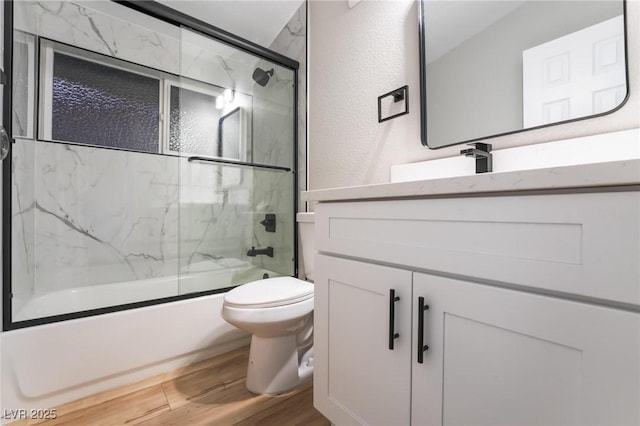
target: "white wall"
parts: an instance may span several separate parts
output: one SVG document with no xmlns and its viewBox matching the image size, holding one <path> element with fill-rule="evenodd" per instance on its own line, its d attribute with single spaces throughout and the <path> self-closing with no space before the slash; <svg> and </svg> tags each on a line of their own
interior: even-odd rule
<svg viewBox="0 0 640 426">
<path fill-rule="evenodd" d="M 379 1 L 365 0 L 350 10 L 346 1 L 312 0 L 310 4 L 309 23 L 309 188 L 314 189 L 389 182 L 389 167 L 393 165 L 458 155 L 461 146 L 431 150 L 421 145 L 420 134 L 419 80 L 417 18 L 416 2 L 412 0 Z M 628 41 L 630 97 L 625 106 L 615 113 L 606 116 L 487 140 L 497 149 L 640 127 L 640 0 L 629 0 L 627 4 Z M 377 123 L 377 96 L 404 85 L 409 84 L 410 114 L 382 123 Z"/>
</svg>

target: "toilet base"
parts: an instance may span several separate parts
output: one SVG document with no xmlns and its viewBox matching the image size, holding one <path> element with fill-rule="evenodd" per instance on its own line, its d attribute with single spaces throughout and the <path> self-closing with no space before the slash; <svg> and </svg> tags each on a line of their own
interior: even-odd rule
<svg viewBox="0 0 640 426">
<path fill-rule="evenodd" d="M 298 359 L 297 336 L 293 334 L 284 336 L 266 338 L 253 335 L 251 340 L 249 360 L 246 381 L 246 386 L 249 391 L 259 394 L 277 394 L 294 389 L 300 383 Z M 302 379 L 308 378 L 311 374 L 307 373 Z"/>
</svg>

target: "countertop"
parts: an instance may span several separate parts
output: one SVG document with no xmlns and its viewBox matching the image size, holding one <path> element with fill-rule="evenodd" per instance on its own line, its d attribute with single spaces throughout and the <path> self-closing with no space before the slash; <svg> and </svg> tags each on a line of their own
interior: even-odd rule
<svg viewBox="0 0 640 426">
<path fill-rule="evenodd" d="M 455 195 L 531 191 L 544 191 L 573 189 L 619 187 L 640 185 L 640 159 L 627 160 L 515 171 L 491 173 L 415 181 L 366 185 L 306 191 L 302 193 L 302 200 L 310 202 L 319 202 L 413 198 L 426 198 L 445 195 Z M 631 191 L 639 188 L 629 187 Z"/>
</svg>

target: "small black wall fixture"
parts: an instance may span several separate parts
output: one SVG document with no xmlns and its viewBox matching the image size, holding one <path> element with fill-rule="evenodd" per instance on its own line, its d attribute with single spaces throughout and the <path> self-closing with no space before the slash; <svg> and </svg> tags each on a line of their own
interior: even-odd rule
<svg viewBox="0 0 640 426">
<path fill-rule="evenodd" d="M 383 122 L 409 113 L 409 98 L 408 85 L 407 85 L 384 94 L 378 97 L 378 123 Z M 397 113 L 390 115 L 384 116 L 382 109 L 383 100 L 388 97 L 393 97 L 393 103 L 403 102 L 404 106 L 403 110 Z"/>
<path fill-rule="evenodd" d="M 270 246 L 267 247 L 262 249 L 256 249 L 253 245 L 250 250 L 248 250 L 246 255 L 250 257 L 255 257 L 259 255 L 265 255 L 272 258 L 274 257 L 274 248 Z"/>
<path fill-rule="evenodd" d="M 276 232 L 276 215 L 274 214 L 265 214 L 265 218 L 259 223 L 265 227 L 265 231 L 268 232 L 272 233 Z"/>
</svg>

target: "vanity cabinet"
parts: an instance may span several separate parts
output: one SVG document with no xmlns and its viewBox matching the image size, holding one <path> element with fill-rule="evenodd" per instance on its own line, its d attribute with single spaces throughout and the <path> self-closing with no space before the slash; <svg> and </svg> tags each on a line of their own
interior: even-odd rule
<svg viewBox="0 0 640 426">
<path fill-rule="evenodd" d="M 638 267 L 640 199 L 634 192 L 447 199 L 320 203 L 316 210 L 316 255 L 314 404 L 333 424 L 404 425 L 550 424 L 561 425 L 640 424 L 640 315 L 638 311 Z M 497 230 L 504 232 L 491 241 L 482 238 Z M 608 210 L 618 221 L 605 220 Z M 480 209 L 498 204 L 504 209 Z"/>
<path fill-rule="evenodd" d="M 314 296 L 314 402 L 318 409 L 336 425 L 358 424 L 409 425 L 411 410 L 411 294 L 411 272 L 404 270 L 318 255 L 316 259 L 316 274 Z M 394 329 L 399 336 L 394 341 L 393 349 L 389 350 L 389 328 L 390 292 L 392 288 L 399 299 L 395 303 Z"/>
<path fill-rule="evenodd" d="M 430 347 L 423 355 L 423 364 L 418 363 L 417 334 L 412 349 L 412 425 L 599 425 L 638 424 L 640 405 L 639 385 L 640 375 L 640 315 L 629 312 L 425 274 L 415 273 L 413 277 L 413 298 L 424 297 L 429 309 L 424 312 L 424 343 Z M 414 330 L 417 330 L 420 313 L 414 300 Z"/>
</svg>

